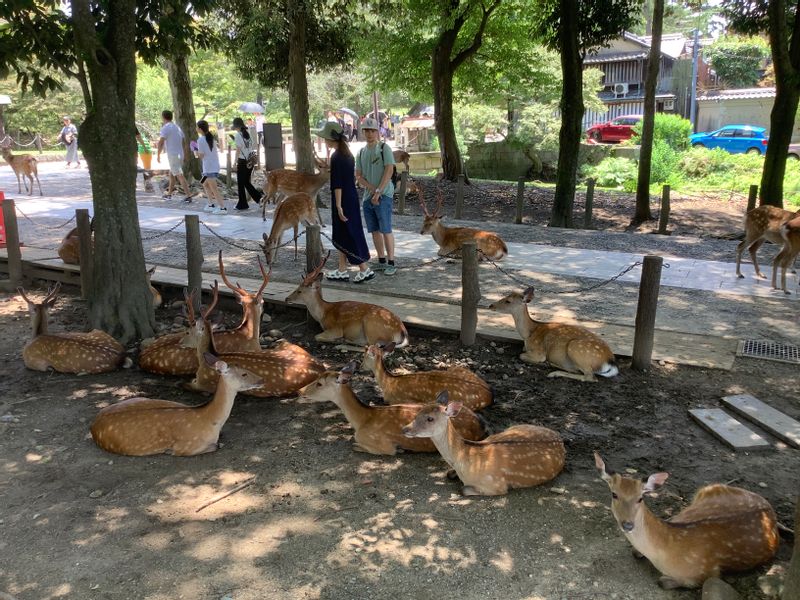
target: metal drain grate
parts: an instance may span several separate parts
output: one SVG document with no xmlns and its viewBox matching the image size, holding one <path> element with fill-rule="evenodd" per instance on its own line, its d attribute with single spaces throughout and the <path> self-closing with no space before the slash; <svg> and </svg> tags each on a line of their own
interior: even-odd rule
<svg viewBox="0 0 800 600">
<path fill-rule="evenodd" d="M 770 341 L 750 340 L 740 340 L 737 350 L 737 356 L 749 357 L 788 363 L 800 364 L 800 347 L 789 344 L 779 343 Z"/>
</svg>

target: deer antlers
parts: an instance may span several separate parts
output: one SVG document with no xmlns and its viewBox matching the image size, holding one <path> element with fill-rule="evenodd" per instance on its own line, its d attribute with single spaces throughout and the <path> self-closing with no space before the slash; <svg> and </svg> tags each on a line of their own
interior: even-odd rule
<svg viewBox="0 0 800 600">
<path fill-rule="evenodd" d="M 52 288 L 49 288 L 46 297 L 42 300 L 40 304 L 48 307 L 52 306 L 55 302 L 56 298 L 61 286 L 61 282 L 57 282 Z M 36 305 L 38 303 L 33 302 L 26 294 L 24 289 L 22 287 L 18 287 L 17 290 L 27 303 L 32 305 Z"/>
<path fill-rule="evenodd" d="M 318 277 L 321 273 L 323 268 L 331 254 L 331 250 L 328 250 L 327 254 L 318 266 L 308 274 L 304 276 L 302 284 L 304 286 L 310 286 Z"/>
<path fill-rule="evenodd" d="M 232 284 L 226 275 L 222 258 L 222 250 L 220 250 L 218 256 L 219 267 L 221 277 L 226 286 L 241 297 L 247 298 L 251 296 L 237 281 L 235 286 Z M 268 273 L 264 268 L 259 256 L 258 258 L 258 264 L 262 275 L 263 281 L 257 293 L 252 296 L 257 299 L 261 298 L 262 294 L 268 283 L 271 275 L 272 267 L 271 264 Z"/>
<path fill-rule="evenodd" d="M 440 218 L 442 214 L 442 207 L 444 199 L 441 188 L 437 188 L 436 192 L 437 196 L 437 205 L 435 210 L 432 214 L 428 210 L 424 198 L 424 192 L 422 187 L 420 186 L 418 190 L 418 194 L 423 212 L 425 217 Z"/>
</svg>

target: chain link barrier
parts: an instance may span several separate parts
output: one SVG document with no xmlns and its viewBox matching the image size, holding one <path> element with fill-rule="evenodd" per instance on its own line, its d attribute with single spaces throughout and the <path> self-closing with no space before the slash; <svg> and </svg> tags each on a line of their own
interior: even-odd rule
<svg viewBox="0 0 800 600">
<path fill-rule="evenodd" d="M 36 221 L 23 212 L 19 207 L 15 205 L 16 212 L 26 220 L 36 227 L 45 229 L 50 230 L 55 230 L 62 229 L 76 220 L 76 216 L 73 216 L 68 220 L 58 225 L 52 226 L 41 223 Z"/>
<path fill-rule="evenodd" d="M 233 241 L 220 234 L 203 221 L 198 222 L 211 234 L 229 246 L 248 252 L 255 253 L 263 253 L 263 249 L 259 244 L 257 248 L 248 247 Z M 275 250 L 288 246 L 301 238 L 305 234 L 305 230 L 298 233 L 298 235 L 283 243 L 276 246 Z"/>
<path fill-rule="evenodd" d="M 174 231 L 184 223 L 183 218 L 173 226 L 167 230 L 153 234 L 141 237 L 141 241 L 149 241 L 157 239 L 165 236 Z"/>
</svg>

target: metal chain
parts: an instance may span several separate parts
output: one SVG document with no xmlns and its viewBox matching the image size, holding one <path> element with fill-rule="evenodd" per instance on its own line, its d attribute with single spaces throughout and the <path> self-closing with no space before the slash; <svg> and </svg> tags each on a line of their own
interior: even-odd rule
<svg viewBox="0 0 800 600">
<path fill-rule="evenodd" d="M 38 227 L 50 230 L 55 230 L 64 228 L 75 220 L 77 216 L 72 216 L 69 220 L 65 221 L 65 222 L 55 226 L 51 226 L 40 223 L 37 222 L 22 211 L 19 207 L 15 205 L 16 211 L 18 213 L 25 219 L 31 223 L 36 227 Z"/>
<path fill-rule="evenodd" d="M 231 241 L 214 230 L 204 222 L 200 220 L 200 223 L 206 230 L 229 246 L 237 248 L 244 251 L 256 253 L 262 253 L 263 251 L 261 246 L 255 249 Z M 300 231 L 297 236 L 292 238 L 286 242 L 278 245 L 276 249 L 288 246 L 297 240 L 305 234 L 305 231 Z"/>
<path fill-rule="evenodd" d="M 411 269 L 415 268 L 426 267 L 446 259 L 457 257 L 460 252 L 456 251 L 446 255 L 440 256 L 432 260 L 425 260 L 412 264 L 397 266 L 398 269 Z M 336 245 L 332 238 L 323 232 L 320 232 L 322 237 L 326 239 L 339 251 L 359 261 L 359 264 L 367 262 L 369 259 L 357 255 L 347 250 Z"/>
<path fill-rule="evenodd" d="M 174 226 L 167 230 L 146 236 L 142 236 L 141 239 L 143 241 L 148 241 L 156 239 L 163 237 L 172 232 L 182 225 L 185 221 L 182 219 L 177 222 Z"/>
</svg>

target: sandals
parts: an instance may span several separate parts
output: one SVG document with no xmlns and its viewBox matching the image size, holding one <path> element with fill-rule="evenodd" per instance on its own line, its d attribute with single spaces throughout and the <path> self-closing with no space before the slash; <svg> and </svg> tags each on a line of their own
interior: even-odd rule
<svg viewBox="0 0 800 600">
<path fill-rule="evenodd" d="M 375 277 L 375 272 L 368 268 L 364 271 L 359 271 L 354 278 L 354 283 L 361 283 L 369 280 Z"/>
<path fill-rule="evenodd" d="M 326 273 L 326 279 L 336 281 L 349 281 L 349 273 L 346 271 L 341 271 L 337 270 L 333 270 Z M 358 277 L 356 275 L 356 280 Z"/>
</svg>

